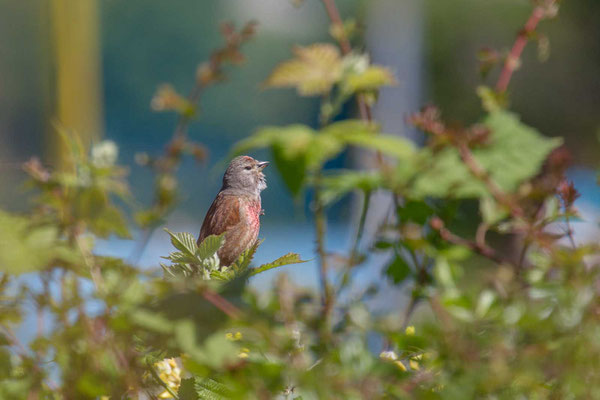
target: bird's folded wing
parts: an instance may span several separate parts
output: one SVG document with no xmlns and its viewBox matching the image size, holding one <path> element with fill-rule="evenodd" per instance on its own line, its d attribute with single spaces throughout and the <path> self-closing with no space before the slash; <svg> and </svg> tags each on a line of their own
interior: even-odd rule
<svg viewBox="0 0 600 400">
<path fill-rule="evenodd" d="M 214 235 L 219 235 L 238 225 L 241 221 L 242 216 L 241 213 L 240 200 L 237 196 L 225 195 L 219 193 L 213 202 L 206 215 L 202 226 L 200 232 L 198 240 L 198 244 L 202 242 L 207 236 Z"/>
</svg>

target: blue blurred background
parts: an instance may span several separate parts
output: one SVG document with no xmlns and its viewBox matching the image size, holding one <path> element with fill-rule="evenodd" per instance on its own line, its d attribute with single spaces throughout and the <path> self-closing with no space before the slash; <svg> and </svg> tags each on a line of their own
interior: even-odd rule
<svg viewBox="0 0 600 400">
<path fill-rule="evenodd" d="M 258 21 L 257 36 L 242 50 L 248 59 L 243 67 L 231 69 L 228 81 L 208 89 L 202 97 L 200 119 L 191 125 L 190 137 L 208 147 L 210 158 L 204 166 L 186 160 L 179 175 L 185 197 L 167 223 L 171 230 L 196 232 L 220 184 L 224 158 L 233 144 L 261 126 L 300 123 L 316 126 L 318 119 L 318 100 L 298 97 L 292 90 L 261 90 L 261 83 L 277 63 L 290 57 L 292 46 L 328 40 L 328 18 L 318 0 L 183 0 L 167 2 L 158 0 L 0 0 L 0 207 L 15 210 L 26 208 L 20 164 L 36 154 L 48 164 L 56 164 L 60 151 L 52 121 L 57 121 L 95 141 L 110 139 L 120 145 L 119 163 L 129 166 L 132 190 L 143 203 L 151 202 L 153 175 L 133 162 L 136 151 L 158 156 L 171 136 L 176 120 L 173 114 L 152 112 L 149 105 L 158 85 L 169 81 L 184 95 L 192 88 L 196 66 L 223 42 L 218 30 L 221 21 L 233 21 L 238 27 L 250 20 Z M 386 132 L 418 137 L 404 125 L 405 116 L 425 103 L 437 103 L 450 121 L 475 122 L 482 113 L 474 90 L 479 84 L 494 84 L 495 73 L 485 80 L 478 75 L 477 52 L 485 46 L 507 51 L 532 8 L 528 0 L 455 0 L 451 1 L 389 0 L 337 0 L 342 16 L 356 18 L 362 34 L 361 45 L 377 63 L 393 69 L 400 84 L 383 90 L 374 112 Z M 593 0 L 563 2 L 558 20 L 544 22 L 539 29 L 550 39 L 549 60 L 540 63 L 534 42 L 526 49 L 522 67 L 512 81 L 513 109 L 522 115 L 523 120 L 551 136 L 563 136 L 576 161 L 572 175 L 584 197 L 577 203 L 589 218 L 587 224 L 580 223 L 580 237 L 597 237 L 596 216 L 599 196 L 593 171 L 598 165 L 598 135 L 600 127 L 600 2 Z M 257 262 L 269 261 L 291 250 L 308 259 L 314 258 L 313 229 L 305 214 L 306 202 L 296 202 L 286 193 L 275 170 L 270 170 L 262 204 L 266 211 L 260 236 L 266 239 L 257 256 Z M 350 199 L 330 212 L 329 248 L 345 249 L 352 238 L 357 205 Z M 141 265 L 155 265 L 170 247 L 165 233 L 156 231 L 140 261 Z M 136 244 L 112 239 L 99 243 L 98 251 L 108 254 L 128 255 Z M 303 284 L 317 281 L 310 264 L 287 268 Z M 358 166 L 368 163 L 361 154 L 345 154 L 327 167 Z M 268 273 L 255 284 L 273 279 Z"/>
</svg>

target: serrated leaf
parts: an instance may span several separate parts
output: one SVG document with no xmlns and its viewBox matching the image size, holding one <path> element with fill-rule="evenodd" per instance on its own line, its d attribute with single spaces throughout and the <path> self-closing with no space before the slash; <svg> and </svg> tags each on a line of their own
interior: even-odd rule
<svg viewBox="0 0 600 400">
<path fill-rule="evenodd" d="M 297 253 L 289 253 L 281 257 L 270 263 L 264 264 L 259 267 L 255 268 L 251 270 L 250 276 L 254 276 L 265 271 L 283 266 L 293 264 L 303 263 L 308 262 L 301 259 Z"/>
<path fill-rule="evenodd" d="M 329 44 L 315 44 L 305 47 L 295 47 L 294 52 L 295 58 L 291 60 L 283 62 L 276 67 L 266 81 L 264 86 L 271 87 L 295 87 L 301 96 L 308 96 L 324 94 L 328 93 L 336 82 L 338 82 L 342 75 L 342 64 L 339 51 L 336 46 Z"/>
<path fill-rule="evenodd" d="M 392 85 L 395 83 L 394 77 L 390 70 L 382 66 L 372 65 L 362 72 L 355 74 L 350 74 L 343 80 L 342 85 L 343 90 L 348 93 L 352 93 L 366 91 L 371 91 L 376 90 L 383 86 Z"/>
<path fill-rule="evenodd" d="M 522 182 L 535 176 L 549 153 L 561 144 L 563 140 L 556 138 L 547 138 L 539 134 L 536 130 L 521 123 L 515 114 L 504 111 L 494 111 L 483 122 L 492 132 L 489 143 L 484 147 L 471 150 L 474 156 L 478 162 L 490 175 L 495 182 L 506 192 L 513 192 Z M 455 148 L 445 148 L 430 158 L 427 169 L 417 176 L 412 187 L 412 196 L 419 198 L 427 196 L 439 197 L 474 198 L 489 196 L 487 188 L 480 180 L 475 178 L 463 163 Z M 421 156 L 426 156 L 430 150 L 424 150 Z"/>
<path fill-rule="evenodd" d="M 195 252 L 196 256 L 202 259 L 206 259 L 214 256 L 220 248 L 224 245 L 225 241 L 225 235 L 224 233 L 220 235 L 211 235 L 205 238 L 200 244 Z M 196 246 L 195 243 L 194 241 L 194 246 Z"/>
<path fill-rule="evenodd" d="M 374 134 L 370 135 L 352 134 L 344 137 L 346 143 L 353 145 L 378 151 L 386 155 L 392 156 L 401 159 L 406 159 L 414 154 L 414 144 L 409 140 L 398 136 L 386 134 Z"/>
<path fill-rule="evenodd" d="M 197 377 L 195 381 L 194 387 L 199 399 L 206 400 L 224 400 L 230 398 L 231 391 L 224 385 L 212 379 L 208 378 L 201 378 Z"/>
<path fill-rule="evenodd" d="M 232 266 L 232 269 L 235 270 L 236 274 L 245 271 L 249 266 L 258 248 L 262 241 L 256 241 L 255 244 L 241 254 Z"/>
<path fill-rule="evenodd" d="M 172 245 L 177 249 L 187 255 L 191 257 L 195 257 L 197 247 L 195 238 L 191 234 L 186 232 L 174 233 L 166 228 L 164 229 L 170 236 Z"/>
<path fill-rule="evenodd" d="M 68 247 L 59 237 L 58 227 L 45 225 L 41 226 L 33 226 L 26 218 L 0 211 L 0 271 L 6 272 L 17 275 L 41 269 L 47 266 L 53 261 L 58 260 L 70 263 L 84 263 L 81 254 Z"/>
<path fill-rule="evenodd" d="M 195 386 L 195 377 L 187 378 L 182 379 L 177 394 L 179 400 L 198 400 L 199 398 Z"/>
<path fill-rule="evenodd" d="M 324 205 L 329 205 L 354 190 L 369 191 L 375 190 L 383 185 L 383 177 L 379 172 L 365 171 L 349 171 L 341 172 L 337 174 L 323 177 L 320 182 L 321 184 L 320 198 Z"/>
<path fill-rule="evenodd" d="M 415 153 L 415 149 L 414 145 L 411 141 L 396 135 L 385 134 L 377 132 L 378 128 L 376 125 L 357 120 L 347 120 L 338 122 L 332 124 L 322 130 L 323 135 L 330 135 L 335 137 L 344 144 L 353 145 L 376 150 L 388 155 L 403 159 L 411 156 Z"/>
</svg>

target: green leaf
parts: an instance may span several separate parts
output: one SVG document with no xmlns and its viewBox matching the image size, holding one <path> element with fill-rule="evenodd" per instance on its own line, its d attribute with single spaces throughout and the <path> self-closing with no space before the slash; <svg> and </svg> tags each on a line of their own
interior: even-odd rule
<svg viewBox="0 0 600 400">
<path fill-rule="evenodd" d="M 493 180 L 505 191 L 509 193 L 515 191 L 520 183 L 535 176 L 549 153 L 562 143 L 561 139 L 544 137 L 535 130 L 521 123 L 515 114 L 503 111 L 494 111 L 484 121 L 484 125 L 491 129 L 490 141 L 485 147 L 473 149 L 472 153 L 478 162 L 490 175 Z M 416 178 L 411 189 L 411 195 L 418 198 L 426 196 L 463 198 L 482 197 L 489 195 L 487 188 L 479 179 L 475 178 L 463 163 L 455 148 L 445 148 L 433 156 L 427 148 L 421 155 L 423 159 L 429 158 L 429 162 L 419 161 L 428 166 Z"/>
<path fill-rule="evenodd" d="M 379 151 L 383 154 L 401 159 L 407 159 L 415 153 L 414 144 L 409 140 L 395 135 L 383 134 L 374 134 L 368 135 L 355 133 L 344 136 L 346 143 L 352 145 Z"/>
<path fill-rule="evenodd" d="M 224 245 L 225 241 L 225 235 L 224 233 L 220 235 L 211 235 L 205 238 L 200 244 L 197 249 L 195 254 L 201 259 L 206 259 L 214 256 L 220 248 Z M 196 246 L 195 241 L 194 242 L 194 246 Z"/>
<path fill-rule="evenodd" d="M 240 273 L 246 270 L 249 266 L 258 248 L 262 241 L 256 241 L 255 244 L 241 254 L 232 266 L 236 273 Z"/>
<path fill-rule="evenodd" d="M 270 263 L 264 264 L 259 267 L 255 268 L 251 270 L 250 276 L 254 276 L 268 270 L 291 264 L 305 263 L 305 260 L 301 260 L 300 256 L 296 253 L 289 253 L 280 257 L 274 261 Z"/>
<path fill-rule="evenodd" d="M 415 201 L 407 200 L 405 204 L 399 207 L 397 211 L 398 216 L 403 223 L 408 221 L 415 222 L 421 225 L 425 224 L 427 220 L 433 215 L 434 211 L 428 204 L 423 201 Z"/>
<path fill-rule="evenodd" d="M 0 210 L 0 271 L 16 274 L 26 273 L 48 267 L 54 261 L 63 261 L 67 263 L 82 261 L 81 255 L 66 245 L 59 237 L 58 227 L 46 225 L 38 226 L 32 225 L 26 218 L 10 214 Z"/>
<path fill-rule="evenodd" d="M 166 228 L 163 229 L 170 235 L 172 245 L 177 249 L 189 256 L 194 257 L 198 248 L 196 243 L 196 239 L 191 234 L 186 232 L 176 233 L 172 232 Z"/>
<path fill-rule="evenodd" d="M 400 284 L 412 274 L 412 270 L 406 261 L 400 256 L 396 256 L 392 262 L 388 266 L 385 271 L 386 275 L 392 280 L 394 284 Z"/>
<path fill-rule="evenodd" d="M 298 124 L 294 125 L 291 125 L 287 127 L 265 127 L 255 132 L 251 136 L 236 143 L 229 158 L 249 152 L 251 150 L 269 147 L 277 141 L 281 135 L 284 135 L 288 132 L 298 130 L 305 130 L 310 133 L 314 132 L 313 130 L 306 126 Z"/>
<path fill-rule="evenodd" d="M 320 195 L 322 203 L 327 205 L 332 203 L 354 190 L 371 191 L 375 190 L 383 185 L 383 178 L 379 172 L 363 171 L 353 171 L 347 170 L 334 175 L 330 175 L 322 178 L 320 182 L 322 187 Z"/>
<path fill-rule="evenodd" d="M 497 202 L 492 196 L 485 196 L 480 199 L 480 212 L 482 216 L 483 221 L 490 225 L 493 225 L 509 216 L 509 212 L 506 208 L 499 204 Z"/>
<path fill-rule="evenodd" d="M 188 378 L 182 379 L 177 393 L 179 400 L 198 400 L 199 398 L 195 388 L 195 377 Z"/>
<path fill-rule="evenodd" d="M 342 81 L 342 90 L 348 93 L 353 93 L 357 92 L 378 90 L 382 86 L 394 85 L 395 81 L 394 77 L 390 70 L 382 66 L 372 65 L 362 72 L 354 74 L 350 74 Z"/>
<path fill-rule="evenodd" d="M 206 400 L 223 400 L 227 399 L 231 397 L 231 391 L 224 385 L 218 382 L 213 379 L 196 377 L 194 387 L 199 399 Z"/>
<path fill-rule="evenodd" d="M 265 87 L 295 87 L 301 96 L 309 96 L 329 93 L 334 84 L 338 82 L 342 75 L 342 64 L 340 54 L 338 48 L 331 44 L 314 44 L 306 47 L 296 47 L 293 52 L 296 58 L 281 63 L 276 67 L 268 78 L 265 83 Z"/>
</svg>

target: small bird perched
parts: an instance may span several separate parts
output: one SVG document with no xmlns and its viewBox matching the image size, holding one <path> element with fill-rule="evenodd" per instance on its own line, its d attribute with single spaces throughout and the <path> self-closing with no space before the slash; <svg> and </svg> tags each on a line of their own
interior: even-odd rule
<svg viewBox="0 0 600 400">
<path fill-rule="evenodd" d="M 223 183 L 221 188 L 206 215 L 199 234 L 198 245 L 209 235 L 219 235 L 225 232 L 225 243 L 217 253 L 222 266 L 227 266 L 234 262 L 243 252 L 256 243 L 260 227 L 260 217 L 263 213 L 260 194 L 267 186 L 265 176 L 262 171 L 270 163 L 263 161 L 258 161 L 248 156 L 238 156 L 231 161 L 223 177 Z"/>
</svg>

